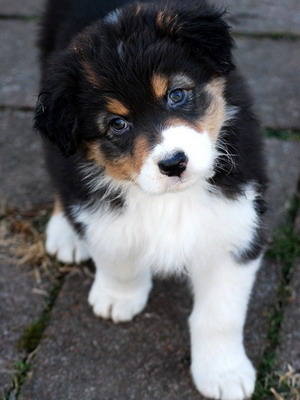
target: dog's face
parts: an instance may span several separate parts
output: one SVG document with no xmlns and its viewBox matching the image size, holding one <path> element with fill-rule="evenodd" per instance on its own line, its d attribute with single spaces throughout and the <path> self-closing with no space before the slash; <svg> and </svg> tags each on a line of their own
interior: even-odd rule
<svg viewBox="0 0 300 400">
<path fill-rule="evenodd" d="M 182 189 L 201 179 L 206 179 L 211 176 L 216 155 L 216 143 L 222 126 L 228 117 L 224 95 L 227 74 L 233 67 L 231 60 L 232 43 L 226 23 L 222 21 L 220 13 L 210 11 L 209 15 L 199 6 L 188 12 L 178 9 L 162 9 L 147 5 L 133 5 L 109 14 L 103 21 L 99 21 L 74 38 L 66 51 L 55 55 L 44 82 L 44 88 L 36 111 L 35 124 L 36 128 L 58 145 L 66 155 L 80 150 L 88 161 L 100 166 L 107 178 L 120 182 L 132 182 L 148 193 L 160 193 Z"/>
</svg>

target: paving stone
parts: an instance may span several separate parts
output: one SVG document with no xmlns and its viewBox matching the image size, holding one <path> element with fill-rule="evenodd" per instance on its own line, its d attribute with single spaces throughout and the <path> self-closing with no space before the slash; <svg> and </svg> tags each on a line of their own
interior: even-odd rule
<svg viewBox="0 0 300 400">
<path fill-rule="evenodd" d="M 51 191 L 49 187 L 49 181 L 43 166 L 44 163 L 42 155 L 40 138 L 33 132 L 32 125 L 32 112 L 10 111 L 0 111 L 0 157 L 1 161 L 0 174 L 1 185 L 0 186 L 0 203 L 2 211 L 7 206 L 14 207 L 29 208 L 34 205 L 48 202 L 51 198 Z"/>
<path fill-rule="evenodd" d="M 29 17 L 41 15 L 42 11 L 43 11 L 44 7 L 45 0 L 28 0 L 24 1 L 16 0 L 1 0 L 0 15 L 11 16 L 24 16 Z"/>
<path fill-rule="evenodd" d="M 282 326 L 280 340 L 280 344 L 278 352 L 277 363 L 278 368 L 286 372 L 288 364 L 299 373 L 300 371 L 300 294 L 300 258 L 296 258 L 294 265 L 294 271 L 291 279 L 291 283 L 290 287 L 291 291 L 291 298 L 284 315 L 284 319 Z M 296 226 L 295 233 L 300 236 L 300 212 L 296 221 Z"/>
<path fill-rule="evenodd" d="M 187 320 L 191 310 L 191 299 L 188 289 L 184 284 L 171 280 L 155 283 L 155 287 L 146 310 L 131 323 L 118 325 L 95 318 L 88 306 L 86 299 L 92 280 L 82 273 L 69 277 L 56 306 L 51 323 L 46 332 L 46 337 L 35 359 L 32 373 L 23 388 L 20 400 L 38 399 L 43 400 L 62 398 L 67 400 L 75 398 L 89 400 L 121 400 L 125 399 L 158 400 L 198 400 L 202 399 L 194 388 L 189 373 L 190 356 L 189 339 Z M 266 316 L 273 302 L 267 297 L 273 293 L 276 282 L 275 266 L 266 263 L 259 276 L 260 282 L 255 291 L 252 304 L 255 308 L 251 310 L 246 330 L 246 346 L 250 357 L 257 364 L 263 352 L 262 340 L 265 340 L 267 321 Z"/>
<path fill-rule="evenodd" d="M 296 191 L 300 168 L 300 142 L 294 142 L 282 141 L 275 139 L 266 139 L 266 147 L 268 166 L 268 171 L 270 180 L 266 198 L 268 203 L 268 210 L 265 217 L 267 235 L 270 240 L 277 230 L 284 222 L 288 207 Z M 268 326 L 269 323 L 268 316 L 276 298 L 277 287 L 281 274 L 281 266 L 278 261 L 270 260 L 265 260 L 258 274 L 256 285 L 252 296 L 246 328 L 246 344 L 249 355 L 254 361 L 258 361 L 262 356 L 267 338 Z"/>
<path fill-rule="evenodd" d="M 52 319 L 34 361 L 32 372 L 22 390 L 20 400 L 28 400 L 35 399 L 44 400 L 60 398 L 68 399 L 103 400 L 119 400 L 127 399 L 156 400 L 160 399 L 169 400 L 195 400 L 200 398 L 193 386 L 189 373 L 189 336 L 187 320 L 191 310 L 192 299 L 185 283 L 172 280 L 156 282 L 147 309 L 131 323 L 118 325 L 95 318 L 87 304 L 87 296 L 91 283 L 91 278 L 84 273 L 80 272 L 69 276 L 53 311 Z M 279 280 L 278 270 L 281 266 L 276 263 L 266 260 L 259 274 L 250 305 L 250 309 L 245 331 L 245 342 L 249 356 L 257 366 L 263 353 L 266 343 L 269 324 L 268 316 L 273 307 Z M 281 173 L 275 174 L 271 184 L 271 203 L 278 195 L 280 199 L 279 207 L 284 208 L 285 197 L 279 196 L 279 192 L 293 186 L 295 192 L 296 182 L 294 178 L 284 180 L 285 186 L 279 182 L 291 164 L 296 153 L 286 153 L 281 141 L 271 139 L 266 142 L 272 144 L 273 151 L 268 153 L 270 158 L 280 155 L 282 164 Z M 282 221 L 282 214 L 274 209 L 268 219 L 276 220 L 279 225 Z"/>
<path fill-rule="evenodd" d="M 286 368 L 289 363 L 297 372 L 300 372 L 300 297 L 300 259 L 298 258 L 295 264 L 295 270 L 292 279 L 291 289 L 292 293 L 290 303 L 285 311 L 284 320 L 281 331 L 281 338 L 277 361 L 278 368 L 286 371 Z"/>
<path fill-rule="evenodd" d="M 299 41 L 277 41 L 266 39 L 246 39 L 239 38 L 237 41 L 236 60 L 247 80 L 256 100 L 256 109 L 264 126 L 295 129 L 300 127 L 300 110 L 298 106 L 300 102 L 300 96 L 298 88 L 300 87 L 300 72 L 298 67 L 300 63 Z M 27 106 L 33 107 L 37 97 L 39 72 L 37 58 L 37 50 L 34 45 L 36 39 L 37 23 L 20 21 L 0 21 L 0 30 L 5 37 L 0 46 L 1 53 L 6 55 L 0 67 L 0 105 L 20 107 Z"/>
<path fill-rule="evenodd" d="M 300 34 L 300 5 L 298 0 L 286 0 L 283 2 L 279 0 L 217 0 L 213 2 L 228 8 L 229 13 L 228 20 L 235 30 L 242 32 L 287 32 Z M 2 0 L 0 13 L 3 15 L 10 15 L 31 16 L 40 15 L 44 6 L 44 1 L 38 0 L 28 0 L 21 2 L 18 0 Z"/>
<path fill-rule="evenodd" d="M 1 37 L 0 48 L 0 52 L 2 55 L 0 66 L 0 106 L 34 107 L 38 93 L 39 72 L 37 58 L 37 51 L 35 45 L 37 34 L 37 22 L 33 21 L 7 20 L 0 20 L 0 33 Z"/>
<path fill-rule="evenodd" d="M 241 71 L 246 78 L 254 96 L 255 102 L 256 110 L 264 126 L 280 128 L 287 128 L 296 129 L 300 127 L 300 111 L 299 107 L 300 101 L 300 71 L 299 66 L 300 62 L 299 41 L 277 41 L 266 39 L 245 39 L 239 38 L 237 41 L 236 59 Z"/>
<path fill-rule="evenodd" d="M 0 323 L 0 398 L 11 387 L 13 378 L 16 370 L 16 364 L 23 359 L 25 352 L 18 347 L 18 342 L 25 328 L 39 317 L 44 307 L 44 301 L 42 296 L 33 292 L 34 288 L 43 289 L 43 284 L 37 282 L 33 274 L 33 270 L 30 266 L 16 265 L 13 260 L 3 255 L 3 249 L 0 248 Z"/>
<path fill-rule="evenodd" d="M 218 3 L 227 7 L 227 9 L 230 13 L 227 18 L 234 30 L 241 32 L 255 33 L 278 32 L 282 32 L 300 34 L 300 4 L 298 0 L 286 0 L 284 1 L 278 0 L 217 0 Z"/>
<path fill-rule="evenodd" d="M 273 235 L 277 226 L 281 225 L 284 221 L 288 207 L 295 193 L 295 186 L 299 176 L 300 166 L 300 142 L 287 141 L 274 139 L 267 139 L 265 147 L 268 158 L 267 157 L 268 162 L 269 186 L 267 194 L 268 209 L 266 217 L 266 225 L 268 228 L 269 235 Z"/>
<path fill-rule="evenodd" d="M 130 323 L 117 325 L 95 318 L 87 304 L 86 298 L 91 284 L 91 279 L 82 273 L 69 277 L 55 309 L 52 322 L 47 330 L 43 345 L 36 357 L 32 374 L 22 391 L 21 400 L 63 398 L 67 400 L 72 399 L 99 400 L 136 399 L 147 400 L 176 399 L 199 400 L 199 396 L 191 383 L 189 372 L 189 343 L 186 317 L 189 313 L 191 302 L 184 285 L 171 281 L 156 284 L 146 311 Z"/>
</svg>

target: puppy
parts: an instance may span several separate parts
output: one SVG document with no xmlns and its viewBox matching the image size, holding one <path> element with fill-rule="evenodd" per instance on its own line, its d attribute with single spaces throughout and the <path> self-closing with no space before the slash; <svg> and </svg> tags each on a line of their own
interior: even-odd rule
<svg viewBox="0 0 300 400">
<path fill-rule="evenodd" d="M 189 320 L 192 358 L 191 372 L 195 385 L 202 394 L 210 398 L 228 400 L 239 400 L 251 396 L 255 383 L 255 370 L 246 355 L 243 344 L 243 329 L 249 297 L 261 259 L 263 245 L 262 228 L 263 197 L 266 181 L 259 126 L 251 108 L 251 103 L 241 78 L 235 69 L 231 52 L 234 44 L 222 12 L 202 1 L 181 4 L 174 2 L 141 3 L 130 4 L 126 1 L 74 0 L 48 0 L 40 41 L 42 71 L 41 90 L 35 116 L 35 127 L 45 138 L 45 154 L 56 197 L 53 214 L 47 227 L 46 250 L 64 263 L 80 262 L 91 257 L 96 267 L 96 275 L 88 300 L 97 316 L 117 322 L 128 321 L 145 308 L 151 287 L 151 275 L 156 272 L 169 273 L 187 272 L 193 288 L 194 306 Z"/>
</svg>

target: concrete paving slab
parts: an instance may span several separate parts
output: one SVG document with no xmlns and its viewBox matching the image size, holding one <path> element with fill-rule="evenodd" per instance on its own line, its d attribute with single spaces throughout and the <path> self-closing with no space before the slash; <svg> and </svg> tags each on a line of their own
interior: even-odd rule
<svg viewBox="0 0 300 400">
<path fill-rule="evenodd" d="M 21 393 L 20 400 L 38 399 L 43 400 L 62 398 L 70 400 L 75 398 L 89 400 L 121 400 L 125 399 L 158 400 L 200 400 L 201 398 L 194 388 L 189 373 L 190 357 L 189 336 L 187 322 L 191 309 L 191 298 L 187 287 L 182 283 L 171 280 L 155 283 L 155 287 L 146 310 L 131 323 L 118 325 L 95 318 L 88 306 L 86 299 L 92 280 L 83 273 L 69 277 L 54 310 L 52 321 L 46 332 L 46 336 L 34 361 L 34 367 Z M 272 294 L 276 285 L 276 276 L 273 265 L 266 263 L 259 276 L 259 283 L 253 296 L 252 307 L 246 329 L 246 346 L 250 357 L 257 364 L 264 348 L 261 344 L 266 340 L 267 312 L 273 303 L 268 296 Z"/>
<path fill-rule="evenodd" d="M 278 353 L 277 364 L 278 368 L 286 372 L 288 363 L 295 371 L 300 372 L 300 301 L 300 259 L 297 260 L 294 273 L 292 278 L 291 291 L 292 293 L 289 305 L 285 312 L 283 325 L 282 325 L 280 345 Z"/>
<path fill-rule="evenodd" d="M 283 1 L 279 0 L 217 0 L 217 3 L 225 6 L 230 14 L 228 15 L 227 19 L 235 31 L 251 33 L 283 32 L 296 34 L 300 34 L 300 4 L 298 0 L 287 0 Z"/>
<path fill-rule="evenodd" d="M 236 58 L 237 62 L 248 81 L 256 101 L 256 108 L 264 126 L 296 129 L 300 127 L 300 110 L 298 106 L 300 99 L 298 87 L 300 87 L 300 73 L 299 69 L 300 59 L 299 45 L 298 41 L 257 39 L 239 38 L 237 42 Z M 6 55 L 0 67 L 0 106 L 29 107 L 34 107 L 38 93 L 39 70 L 35 45 L 37 33 L 37 23 L 33 21 L 29 22 L 19 21 L 2 21 L 0 23 L 0 33 L 5 39 L 1 41 L 0 48 L 1 53 Z"/>
<path fill-rule="evenodd" d="M 266 214 L 266 225 L 268 228 L 269 236 L 273 235 L 276 228 L 283 223 L 289 204 L 295 193 L 295 186 L 299 176 L 300 166 L 300 141 L 286 141 L 270 138 L 265 141 L 265 145 L 267 156 L 268 164 L 267 166 L 270 180 L 266 198 L 268 203 L 268 210 Z"/>
<path fill-rule="evenodd" d="M 45 0 L 28 0 L 24 1 L 16 0 L 1 0 L 0 15 L 4 15 L 10 17 L 21 16 L 30 17 L 42 15 L 41 14 L 44 9 Z"/>
<path fill-rule="evenodd" d="M 191 309 L 191 298 L 187 288 L 183 283 L 170 280 L 156 283 L 146 310 L 131 323 L 117 325 L 96 318 L 87 304 L 87 294 L 91 284 L 91 278 L 82 272 L 69 276 L 53 311 L 52 318 L 34 361 L 32 372 L 22 389 L 20 400 L 30 400 L 34 399 L 45 400 L 60 398 L 66 399 L 105 400 L 133 399 L 150 400 L 195 400 L 201 398 L 194 389 L 189 373 L 189 338 L 187 319 Z M 246 336 L 245 341 L 249 356 L 257 365 L 262 355 L 267 341 L 267 333 L 269 326 L 269 314 L 273 307 L 279 280 L 278 270 L 280 266 L 275 262 L 266 260 L 259 274 L 252 298 L 245 332 Z M 271 184 L 272 196 L 269 201 L 277 197 L 278 191 L 285 190 L 291 186 L 296 190 L 296 181 L 286 180 L 284 188 L 279 183 L 294 155 L 281 152 L 282 173 L 274 176 Z M 279 225 L 282 221 L 282 215 L 274 209 L 268 219 L 276 220 Z M 277 149 L 269 157 L 280 154 L 283 142 L 270 140 Z M 285 195 L 280 200 L 285 203 Z M 281 202 L 278 207 L 285 207 Z"/>
<path fill-rule="evenodd" d="M 283 32 L 300 34 L 300 5 L 298 0 L 286 0 L 283 2 L 279 0 L 216 0 L 214 3 L 227 7 L 229 14 L 227 19 L 234 29 L 241 32 L 265 32 Z M 2 0 L 1 5 L 0 14 L 10 16 L 31 16 L 40 15 L 44 6 L 44 1 L 40 0 L 28 0 L 24 1 L 16 0 Z"/>
<path fill-rule="evenodd" d="M 182 400 L 199 400 L 199 396 L 191 383 L 189 372 L 189 348 L 188 331 L 186 318 L 189 313 L 191 303 L 185 286 L 173 281 L 157 282 L 146 310 L 131 323 L 117 325 L 95 318 L 87 304 L 86 297 L 91 284 L 90 278 L 82 273 L 69 277 L 59 299 L 53 315 L 53 319 L 46 333 L 46 338 L 35 360 L 32 374 L 22 391 L 21 400 L 65 398 L 67 400 L 75 399 L 96 400 L 138 399 L 145 400 Z"/>
<path fill-rule="evenodd" d="M 39 317 L 44 307 L 44 300 L 41 295 L 34 293 L 34 289 L 38 288 L 40 290 L 44 288 L 43 284 L 36 281 L 32 267 L 24 265 L 18 265 L 10 258 L 2 253 L 4 249 L 0 248 L 0 324 L 0 396 L 4 395 L 5 391 L 11 387 L 13 378 L 16 371 L 16 364 L 22 360 L 26 352 L 18 347 L 18 342 L 25 328 Z"/>
<path fill-rule="evenodd" d="M 300 85 L 300 62 L 299 41 L 276 41 L 268 39 L 251 39 L 239 38 L 237 41 L 236 59 L 241 71 L 246 78 L 254 96 L 255 102 L 255 108 L 264 126 L 279 128 L 287 128 L 296 129 L 300 127 L 300 93 L 299 89 Z"/>
<path fill-rule="evenodd" d="M 0 176 L 1 185 L 0 186 L 0 209 L 4 210 L 6 206 L 14 207 L 29 208 L 37 204 L 42 204 L 48 202 L 51 198 L 51 192 L 48 177 L 44 169 L 41 141 L 37 134 L 33 132 L 32 125 L 32 112 L 11 111 L 7 110 L 5 111 L 0 111 L 0 157 L 1 161 Z"/>
<path fill-rule="evenodd" d="M 35 44 L 37 36 L 37 21 L 0 20 L 0 33 L 1 37 L 0 48 L 0 53 L 2 54 L 0 66 L 0 106 L 30 107 L 34 107 L 37 99 L 38 91 L 39 73 L 37 51 Z"/>
<path fill-rule="evenodd" d="M 278 350 L 277 365 L 279 369 L 285 372 L 287 371 L 287 365 L 291 365 L 294 370 L 300 373 L 300 258 L 296 258 L 294 265 L 294 270 L 291 279 L 291 283 L 290 287 L 291 293 L 290 301 L 285 312 L 281 330 L 280 345 Z M 296 224 L 295 232 L 300 238 L 300 214 L 299 212 Z"/>
</svg>

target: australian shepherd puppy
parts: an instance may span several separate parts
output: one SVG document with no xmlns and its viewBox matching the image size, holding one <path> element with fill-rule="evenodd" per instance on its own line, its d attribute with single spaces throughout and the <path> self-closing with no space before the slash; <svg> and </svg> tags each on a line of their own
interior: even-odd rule
<svg viewBox="0 0 300 400">
<path fill-rule="evenodd" d="M 151 287 L 151 274 L 187 272 L 193 288 L 194 306 L 189 320 L 192 358 L 191 372 L 195 385 L 202 394 L 210 398 L 228 400 L 240 400 L 251 396 L 255 382 L 255 370 L 246 355 L 243 344 L 243 329 L 249 297 L 261 259 L 263 243 L 261 215 L 263 211 L 263 195 L 266 183 L 259 126 L 253 114 L 250 100 L 241 78 L 235 69 L 231 53 L 233 42 L 222 12 L 200 0 L 193 2 L 166 1 L 131 3 L 125 0 L 50 0 L 47 5 L 40 41 L 42 69 L 41 90 L 35 116 L 35 128 L 46 138 L 45 145 L 46 158 L 56 197 L 53 214 L 47 227 L 46 250 L 64 263 L 80 262 L 91 257 L 96 267 L 96 275 L 88 300 L 97 316 L 117 322 L 128 321 L 145 308 Z"/>
</svg>

